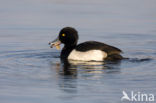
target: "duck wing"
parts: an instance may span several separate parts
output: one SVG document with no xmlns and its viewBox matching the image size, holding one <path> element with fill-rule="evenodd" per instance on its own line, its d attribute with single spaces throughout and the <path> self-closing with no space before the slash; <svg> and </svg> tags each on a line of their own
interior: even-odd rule
<svg viewBox="0 0 156 103">
<path fill-rule="evenodd" d="M 83 52 L 91 50 L 101 50 L 105 52 L 109 55 L 120 54 L 122 51 L 119 49 L 113 46 L 108 45 L 104 43 L 95 41 L 86 41 L 88 42 L 84 42 L 78 45 L 77 45 L 75 49 L 78 51 L 82 51 Z"/>
</svg>

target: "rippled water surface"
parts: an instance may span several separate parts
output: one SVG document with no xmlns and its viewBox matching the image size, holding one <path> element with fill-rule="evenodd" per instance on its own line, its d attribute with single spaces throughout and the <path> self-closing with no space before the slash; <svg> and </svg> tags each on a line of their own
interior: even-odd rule
<svg viewBox="0 0 156 103">
<path fill-rule="evenodd" d="M 151 93 L 156 95 L 156 45 L 156 0 L 98 0 L 63 0 L 6 0 L 0 0 L 0 76 L 0 102 L 3 103 L 121 103 L 122 92 L 123 90 L 129 93 L 132 91 L 144 93 Z M 60 52 L 54 49 L 49 48 L 48 42 L 56 38 L 60 29 L 66 26 L 71 26 L 76 28 L 79 32 L 80 39 L 78 43 L 90 40 L 94 40 L 104 42 L 108 44 L 116 46 L 124 51 L 123 56 L 130 58 L 130 60 L 123 60 L 120 62 L 83 62 L 69 61 L 69 63 L 61 63 L 59 58 Z"/>
</svg>

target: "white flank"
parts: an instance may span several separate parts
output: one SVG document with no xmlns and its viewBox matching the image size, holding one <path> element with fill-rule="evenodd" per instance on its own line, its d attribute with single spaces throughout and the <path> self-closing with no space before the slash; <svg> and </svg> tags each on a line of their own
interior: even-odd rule
<svg viewBox="0 0 156 103">
<path fill-rule="evenodd" d="M 68 59 L 73 60 L 88 61 L 103 61 L 103 59 L 107 57 L 107 53 L 103 51 L 99 50 L 91 50 L 84 52 L 77 51 L 74 49 L 70 54 L 68 57 Z"/>
</svg>

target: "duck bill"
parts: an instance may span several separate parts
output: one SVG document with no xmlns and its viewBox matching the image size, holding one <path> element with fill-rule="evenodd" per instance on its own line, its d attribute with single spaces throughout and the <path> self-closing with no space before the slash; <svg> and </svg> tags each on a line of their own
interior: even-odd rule
<svg viewBox="0 0 156 103">
<path fill-rule="evenodd" d="M 49 44 L 51 48 L 56 47 L 57 50 L 60 50 L 60 46 L 61 42 L 57 37 L 57 39 L 53 40 L 55 41 L 49 42 Z"/>
</svg>

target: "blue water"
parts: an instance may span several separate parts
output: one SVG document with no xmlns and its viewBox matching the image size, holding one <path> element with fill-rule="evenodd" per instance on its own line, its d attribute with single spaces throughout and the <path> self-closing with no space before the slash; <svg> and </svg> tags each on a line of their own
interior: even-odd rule
<svg viewBox="0 0 156 103">
<path fill-rule="evenodd" d="M 129 93 L 132 91 L 144 93 L 151 93 L 156 95 L 156 46 L 155 48 L 156 40 L 156 0 L 98 0 L 95 1 L 91 0 L 65 0 L 67 1 L 59 0 L 5 0 L 0 0 L 0 103 L 121 103 L 122 92 L 123 90 Z M 59 58 L 60 52 L 49 47 L 48 42 L 56 38 L 61 28 L 67 26 L 71 26 L 76 28 L 79 32 L 80 39 L 78 43 L 90 40 L 94 40 L 103 42 L 117 47 L 124 51 L 123 56 L 130 58 L 130 60 L 124 60 L 118 63 L 94 62 L 70 62 L 70 64 L 62 64 Z"/>
</svg>

